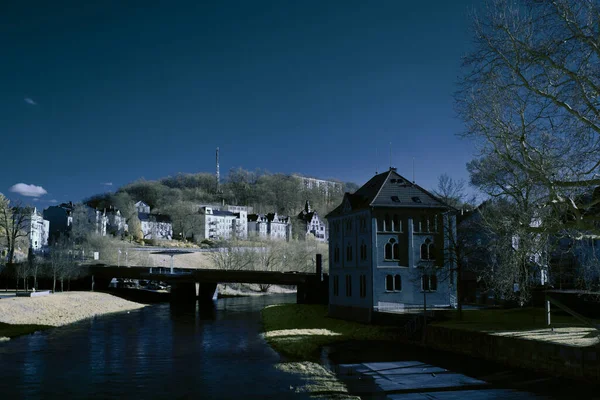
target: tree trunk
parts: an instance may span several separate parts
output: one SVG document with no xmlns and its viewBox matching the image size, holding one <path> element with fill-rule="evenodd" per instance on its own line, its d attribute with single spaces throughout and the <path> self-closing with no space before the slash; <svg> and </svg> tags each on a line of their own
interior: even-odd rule
<svg viewBox="0 0 600 400">
<path fill-rule="evenodd" d="M 52 292 L 55 293 L 56 291 L 56 276 L 57 275 L 53 274 L 53 287 Z"/>
<path fill-rule="evenodd" d="M 60 281 L 61 285 L 61 292 L 64 292 L 64 280 L 62 277 Z"/>
<path fill-rule="evenodd" d="M 458 319 L 461 320 L 463 319 L 462 307 L 463 305 L 463 296 L 462 273 L 462 267 L 459 265 L 457 265 L 457 303 Z"/>
</svg>

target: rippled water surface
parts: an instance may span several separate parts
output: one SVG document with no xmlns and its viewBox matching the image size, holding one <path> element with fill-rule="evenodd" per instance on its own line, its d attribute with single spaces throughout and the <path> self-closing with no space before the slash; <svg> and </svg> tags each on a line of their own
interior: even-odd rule
<svg viewBox="0 0 600 400">
<path fill-rule="evenodd" d="M 294 393 L 289 387 L 296 387 L 301 383 L 298 378 L 274 369 L 279 357 L 261 338 L 260 311 L 266 304 L 294 301 L 296 296 L 271 296 L 267 297 L 220 299 L 215 308 L 175 308 L 168 304 L 154 305 L 138 311 L 107 316 L 15 339 L 0 346 L 0 399 L 29 398 L 204 398 L 217 399 L 246 398 L 302 398 L 306 395 Z"/>
</svg>

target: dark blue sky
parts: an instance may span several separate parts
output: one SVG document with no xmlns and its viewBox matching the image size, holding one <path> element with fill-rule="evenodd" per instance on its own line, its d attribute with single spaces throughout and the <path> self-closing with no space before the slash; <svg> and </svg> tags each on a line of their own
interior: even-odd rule
<svg viewBox="0 0 600 400">
<path fill-rule="evenodd" d="M 35 202 L 44 208 L 53 201 L 79 200 L 141 178 L 154 179 L 178 173 L 213 172 L 215 147 L 220 146 L 222 176 L 233 167 L 334 178 L 363 184 L 374 174 L 377 163 L 380 171 L 389 167 L 389 142 L 392 142 L 392 163 L 406 178 L 412 176 L 412 160 L 415 156 L 416 182 L 427 188 L 435 186 L 438 175 L 445 172 L 456 178 L 467 178 L 465 163 L 472 158 L 474 145 L 455 136 L 463 127 L 455 116 L 452 96 L 462 57 L 470 49 L 469 13 L 478 0 L 390 1 L 138 1 L 46 1 L 4 1 L 0 7 L 0 126 L 3 164 L 0 191 L 11 198 L 20 198 L 9 188 L 18 183 L 40 186 L 47 192 Z"/>
</svg>

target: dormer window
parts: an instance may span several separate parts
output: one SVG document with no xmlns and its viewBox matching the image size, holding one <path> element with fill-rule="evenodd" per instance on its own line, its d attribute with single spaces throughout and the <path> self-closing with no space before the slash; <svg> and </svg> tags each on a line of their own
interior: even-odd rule
<svg viewBox="0 0 600 400">
<path fill-rule="evenodd" d="M 419 198 L 421 197 L 415 196 L 412 197 L 413 202 L 418 203 L 422 203 L 421 199 Z"/>
<path fill-rule="evenodd" d="M 391 196 L 391 200 L 394 202 L 398 202 L 399 204 L 400 200 L 398 196 Z"/>
</svg>

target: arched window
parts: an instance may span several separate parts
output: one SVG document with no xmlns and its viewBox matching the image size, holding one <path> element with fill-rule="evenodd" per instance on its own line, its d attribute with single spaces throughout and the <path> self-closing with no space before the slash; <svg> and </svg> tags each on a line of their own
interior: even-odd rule
<svg viewBox="0 0 600 400">
<path fill-rule="evenodd" d="M 430 239 L 426 239 L 425 243 L 422 244 L 420 248 L 421 258 L 423 260 L 434 260 L 435 258 L 435 246 L 431 240 Z"/>
<path fill-rule="evenodd" d="M 393 254 L 393 259 L 398 260 L 400 259 L 399 243 L 394 243 L 392 244 Z"/>
<path fill-rule="evenodd" d="M 386 291 L 393 291 L 394 289 L 394 279 L 392 275 L 386 275 Z"/>
<path fill-rule="evenodd" d="M 387 231 L 391 231 L 392 229 L 391 220 L 389 214 L 385 214 L 385 223 L 384 230 Z"/>
<path fill-rule="evenodd" d="M 395 239 L 391 238 L 385 246 L 385 259 L 389 260 L 394 259 L 394 250 L 395 250 L 394 246 L 398 246 Z"/>
<path fill-rule="evenodd" d="M 401 291 L 402 289 L 402 283 L 401 276 L 398 274 L 397 273 L 394 277 L 394 290 L 397 291 Z"/>
<path fill-rule="evenodd" d="M 394 214 L 393 217 L 393 230 L 397 232 L 398 232 L 401 230 L 400 227 L 400 221 L 398 215 Z"/>
</svg>

